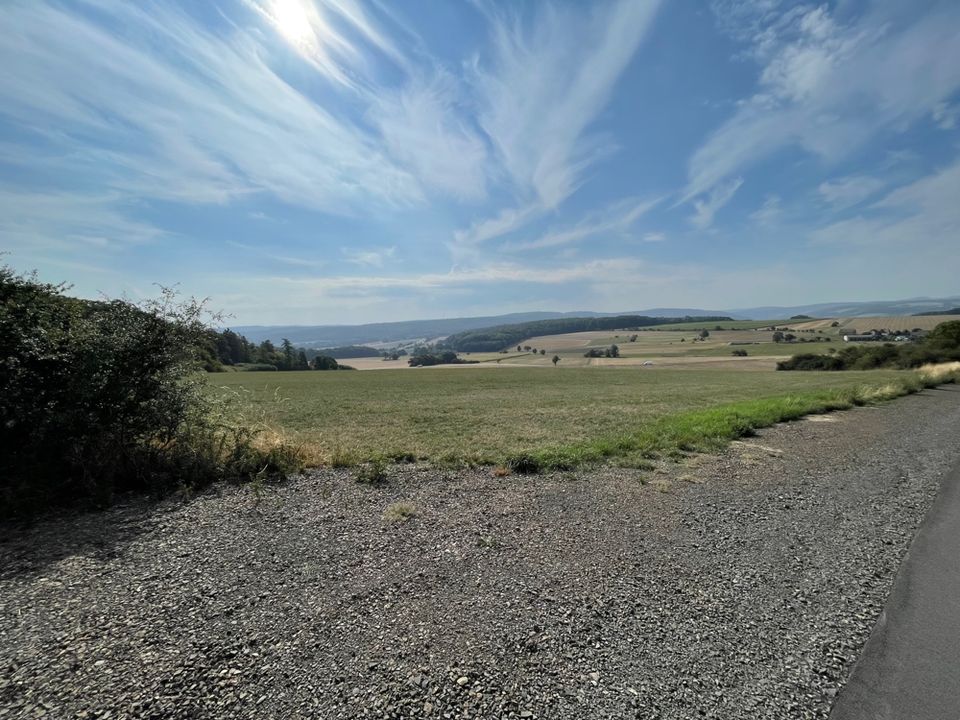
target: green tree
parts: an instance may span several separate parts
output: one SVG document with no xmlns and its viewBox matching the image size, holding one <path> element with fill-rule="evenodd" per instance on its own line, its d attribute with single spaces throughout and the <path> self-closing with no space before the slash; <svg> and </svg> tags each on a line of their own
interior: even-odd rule
<svg viewBox="0 0 960 720">
<path fill-rule="evenodd" d="M 294 347 L 290 340 L 283 337 L 281 346 L 282 350 L 282 360 L 279 367 L 283 370 L 291 370 L 295 368 Z"/>
<path fill-rule="evenodd" d="M 558 355 L 554 355 L 552 359 L 552 362 L 555 367 L 557 364 L 561 359 Z"/>
<path fill-rule="evenodd" d="M 305 370 L 309 369 L 309 366 L 305 351 L 301 349 L 298 353 L 297 357 L 296 370 Z"/>
<path fill-rule="evenodd" d="M 312 360 L 312 366 L 314 370 L 337 370 L 339 366 L 336 359 L 328 356 L 318 355 Z"/>
<path fill-rule="evenodd" d="M 703 340 L 707 339 L 710 335 L 710 334 L 709 330 L 705 329 L 704 329 L 700 331 L 699 336 L 700 339 Z"/>
</svg>

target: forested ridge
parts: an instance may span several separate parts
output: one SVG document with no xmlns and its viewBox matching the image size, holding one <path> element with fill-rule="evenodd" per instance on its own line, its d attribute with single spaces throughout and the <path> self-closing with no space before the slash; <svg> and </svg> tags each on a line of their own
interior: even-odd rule
<svg viewBox="0 0 960 720">
<path fill-rule="evenodd" d="M 446 338 L 443 345 L 456 351 L 467 352 L 493 352 L 515 345 L 519 342 L 532 337 L 601 330 L 628 329 L 684 322 L 709 322 L 732 321 L 729 316 L 652 317 L 639 315 L 618 315 L 620 316 L 599 317 L 560 318 L 504 325 L 457 333 Z"/>
</svg>

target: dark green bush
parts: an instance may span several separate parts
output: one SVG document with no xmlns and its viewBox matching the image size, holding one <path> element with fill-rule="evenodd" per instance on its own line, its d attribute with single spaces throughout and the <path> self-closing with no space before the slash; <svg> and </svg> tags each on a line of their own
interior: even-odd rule
<svg viewBox="0 0 960 720">
<path fill-rule="evenodd" d="M 296 452 L 288 448 L 258 449 L 253 433 L 230 421 L 229 412 L 214 399 L 200 370 L 209 339 L 202 302 L 178 303 L 172 291 L 164 291 L 160 299 L 138 306 L 125 301 L 89 302 L 63 296 L 64 286 L 42 283 L 33 276 L 21 276 L 5 266 L 0 269 L 0 346 L 4 355 L 0 371 L 0 445 L 5 449 L 0 459 L 0 515 L 25 515 L 53 506 L 81 503 L 106 504 L 119 491 L 133 490 L 162 492 L 182 486 L 198 486 L 219 479 L 238 480 L 297 469 Z"/>
<path fill-rule="evenodd" d="M 832 371 L 845 369 L 844 361 L 840 358 L 835 356 L 812 354 L 798 354 L 787 360 L 778 362 L 777 367 L 778 370 L 828 370 Z"/>
<path fill-rule="evenodd" d="M 866 370 L 880 368 L 910 369 L 929 364 L 960 360 L 960 321 L 950 321 L 939 325 L 920 342 L 912 343 L 892 343 L 856 345 L 843 348 L 834 355 L 822 355 L 800 354 L 777 364 L 777 370 Z"/>
</svg>

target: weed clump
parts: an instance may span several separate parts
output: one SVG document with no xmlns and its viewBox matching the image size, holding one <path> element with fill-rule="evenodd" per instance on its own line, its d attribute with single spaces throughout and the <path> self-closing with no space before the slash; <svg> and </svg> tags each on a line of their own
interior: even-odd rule
<svg viewBox="0 0 960 720">
<path fill-rule="evenodd" d="M 393 523 L 405 522 L 415 517 L 419 514 L 418 508 L 412 502 L 400 501 L 390 504 L 386 509 L 383 516 L 384 522 Z"/>
<path fill-rule="evenodd" d="M 524 453 L 512 456 L 507 461 L 507 466 L 511 472 L 518 474 L 535 474 L 539 472 L 541 468 L 541 464 L 539 459 L 533 455 Z"/>
<path fill-rule="evenodd" d="M 355 478 L 358 483 L 369 485 L 381 485 L 386 484 L 388 480 L 388 476 L 386 468 L 386 462 L 382 457 L 378 457 L 358 466 L 355 472 Z"/>
</svg>

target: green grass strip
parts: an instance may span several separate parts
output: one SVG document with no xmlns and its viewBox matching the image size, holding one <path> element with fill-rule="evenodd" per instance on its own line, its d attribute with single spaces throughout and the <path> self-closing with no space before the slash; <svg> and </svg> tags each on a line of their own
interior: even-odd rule
<svg viewBox="0 0 960 720">
<path fill-rule="evenodd" d="M 745 401 L 704 409 L 664 416 L 627 435 L 541 449 L 515 455 L 507 459 L 507 464 L 518 472 L 534 472 L 548 470 L 566 470 L 619 458 L 649 458 L 678 455 L 689 452 L 715 452 L 722 449 L 732 440 L 752 435 L 756 430 L 809 415 L 824 413 L 885 401 L 915 392 L 938 383 L 924 380 L 917 375 L 909 375 L 881 386 L 865 385 L 845 389 L 816 391 Z"/>
</svg>

